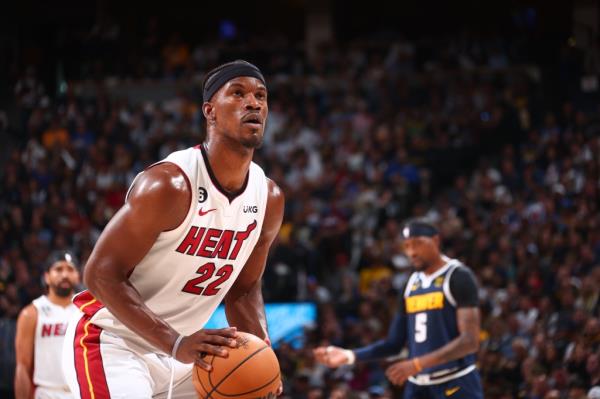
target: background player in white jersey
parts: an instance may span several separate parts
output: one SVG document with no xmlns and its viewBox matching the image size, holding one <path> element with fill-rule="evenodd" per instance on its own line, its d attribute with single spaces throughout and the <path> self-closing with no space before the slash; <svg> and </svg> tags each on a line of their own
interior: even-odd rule
<svg viewBox="0 0 600 399">
<path fill-rule="evenodd" d="M 48 293 L 36 299 L 21 311 L 18 319 L 15 343 L 16 351 L 15 394 L 17 399 L 29 399 L 33 396 L 37 399 L 72 398 L 62 372 L 61 366 L 62 347 L 68 322 L 77 311 L 71 300 L 75 287 L 79 282 L 79 274 L 72 255 L 65 252 L 56 252 L 50 257 L 44 277 L 45 283 L 48 288 Z"/>
<path fill-rule="evenodd" d="M 89 289 L 73 300 L 83 314 L 69 328 L 68 336 L 72 344 L 65 346 L 63 363 L 69 384 L 78 398 L 126 398 L 172 397 L 191 398 L 196 396 L 191 379 L 193 362 L 208 370 L 212 367 L 203 360 L 204 353 L 227 357 L 226 347 L 235 346 L 236 328 L 268 340 L 261 288 L 261 280 L 269 249 L 279 230 L 283 218 L 284 198 L 276 184 L 265 177 L 261 168 L 252 162 L 254 150 L 261 145 L 268 110 L 266 81 L 257 67 L 244 61 L 234 61 L 210 71 L 205 80 L 203 111 L 207 121 L 207 140 L 202 145 L 175 153 L 141 173 L 132 184 L 124 205 L 105 228 L 90 257 L 84 273 L 84 280 Z M 231 328 L 209 330 L 201 329 L 221 300 L 225 303 L 226 314 Z"/>
</svg>

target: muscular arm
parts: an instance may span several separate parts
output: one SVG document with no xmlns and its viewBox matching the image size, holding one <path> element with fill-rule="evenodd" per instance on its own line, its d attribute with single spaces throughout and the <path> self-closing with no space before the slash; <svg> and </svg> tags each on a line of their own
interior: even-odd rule
<svg viewBox="0 0 600 399">
<path fill-rule="evenodd" d="M 176 228 L 182 223 L 190 207 L 191 194 L 186 177 L 174 164 L 163 163 L 146 170 L 137 180 L 125 204 L 110 221 L 97 242 L 85 268 L 84 281 L 93 295 L 98 299 L 120 320 L 130 329 L 158 348 L 166 353 L 170 353 L 178 334 L 175 330 L 153 313 L 143 302 L 139 294 L 128 280 L 129 274 L 148 252 L 161 232 Z"/>
<path fill-rule="evenodd" d="M 14 385 L 16 399 L 28 399 L 32 398 L 33 390 L 33 369 L 35 332 L 37 320 L 37 310 L 32 304 L 23 309 L 17 320 L 17 325 L 15 342 L 16 356 L 16 365 Z"/>
<path fill-rule="evenodd" d="M 263 338 L 268 338 L 266 319 L 261 288 L 261 278 L 264 272 L 267 258 L 271 245 L 278 233 L 283 219 L 284 203 L 284 195 L 274 181 L 268 180 L 269 192 L 266 208 L 265 217 L 260 237 L 243 269 L 225 298 L 225 310 L 227 319 L 230 325 L 236 327 L 242 331 L 248 332 Z"/>
<path fill-rule="evenodd" d="M 466 308 L 457 308 L 457 320 L 459 332 L 459 336 L 442 347 L 419 358 L 420 363 L 423 368 L 432 367 L 453 360 L 460 358 L 477 351 L 479 346 L 480 316 L 478 307 L 470 307 Z"/>
</svg>

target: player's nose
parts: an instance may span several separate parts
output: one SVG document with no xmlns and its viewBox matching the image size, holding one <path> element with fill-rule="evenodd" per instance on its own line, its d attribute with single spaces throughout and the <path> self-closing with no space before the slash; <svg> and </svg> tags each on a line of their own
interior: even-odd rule
<svg viewBox="0 0 600 399">
<path fill-rule="evenodd" d="M 260 110 L 261 108 L 261 104 L 258 100 L 254 94 L 250 94 L 246 97 L 246 101 L 245 108 L 248 110 Z"/>
</svg>

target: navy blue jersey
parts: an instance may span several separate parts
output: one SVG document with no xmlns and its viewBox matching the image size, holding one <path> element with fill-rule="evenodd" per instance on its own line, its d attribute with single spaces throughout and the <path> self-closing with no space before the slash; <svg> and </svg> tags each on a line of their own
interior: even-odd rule
<svg viewBox="0 0 600 399">
<path fill-rule="evenodd" d="M 431 352 L 447 344 L 459 336 L 457 320 L 457 307 L 464 306 L 477 306 L 477 290 L 475 281 L 470 270 L 456 260 L 447 258 L 447 264 L 431 275 L 418 271 L 412 273 L 407 282 L 401 304 L 405 312 L 406 322 L 406 341 L 408 346 L 410 358 L 418 357 Z M 462 358 L 423 370 L 422 373 L 430 374 L 439 371 L 445 371 L 458 370 L 475 364 L 476 357 L 473 353 Z M 468 283 L 461 283 L 459 290 L 455 288 L 456 284 L 450 280 L 453 274 L 461 275 L 461 280 Z M 460 292 L 461 300 L 457 300 L 457 291 Z M 466 302 L 463 298 L 469 298 Z"/>
</svg>

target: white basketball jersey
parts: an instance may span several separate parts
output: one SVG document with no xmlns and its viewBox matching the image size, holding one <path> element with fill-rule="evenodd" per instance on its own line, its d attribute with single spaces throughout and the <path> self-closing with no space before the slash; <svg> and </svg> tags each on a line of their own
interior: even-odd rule
<svg viewBox="0 0 600 399">
<path fill-rule="evenodd" d="M 189 335 L 203 327 L 229 290 L 248 259 L 260 235 L 265 213 L 268 194 L 267 177 L 258 165 L 251 163 L 248 176 L 241 193 L 236 198 L 230 198 L 222 191 L 213 175 L 203 148 L 199 146 L 172 153 L 160 163 L 169 162 L 178 166 L 188 178 L 192 195 L 191 204 L 186 218 L 177 229 L 161 233 L 147 254 L 131 273 L 129 279 L 148 307 L 181 334 Z M 148 342 L 141 341 L 103 306 L 92 317 L 92 322 L 105 330 L 134 341 L 149 350 L 156 351 Z"/>
<path fill-rule="evenodd" d="M 69 320 L 77 313 L 77 308 L 71 304 L 66 307 L 54 304 L 44 294 L 32 302 L 37 311 L 37 320 L 34 345 L 34 356 L 33 381 L 36 386 L 50 388 L 69 389 L 64 379 L 61 366 L 62 358 L 62 348 L 65 334 Z"/>
</svg>

